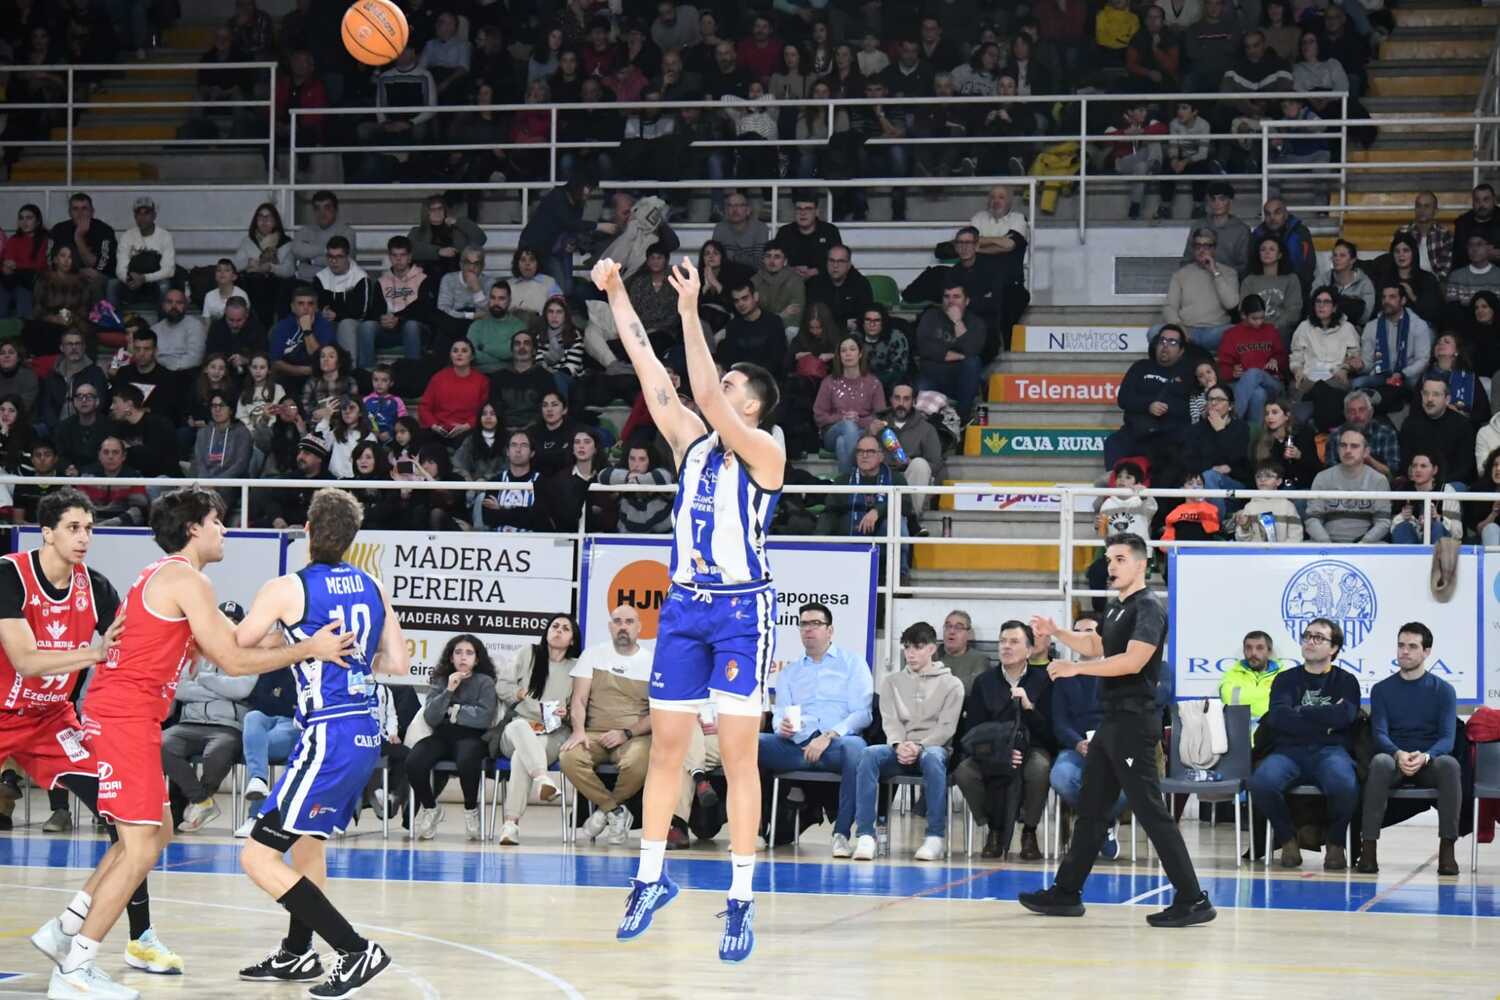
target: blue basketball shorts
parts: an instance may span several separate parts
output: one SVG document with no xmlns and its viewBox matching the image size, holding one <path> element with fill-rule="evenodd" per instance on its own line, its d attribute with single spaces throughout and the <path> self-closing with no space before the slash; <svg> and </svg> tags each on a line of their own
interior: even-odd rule
<svg viewBox="0 0 1500 1000">
<path fill-rule="evenodd" d="M 311 723 L 303 729 L 288 765 L 262 808 L 263 813 L 272 809 L 280 811 L 281 829 L 288 833 L 325 838 L 343 831 L 358 811 L 365 786 L 380 761 L 382 737 L 378 722 L 372 715 L 364 714 Z"/>
<path fill-rule="evenodd" d="M 777 600 L 775 588 L 767 584 L 739 590 L 700 590 L 672 584 L 660 615 L 650 686 L 651 705 L 674 710 L 695 710 L 712 699 L 721 714 L 758 715 L 764 711 L 765 695 L 764 682 L 774 655 Z"/>
</svg>

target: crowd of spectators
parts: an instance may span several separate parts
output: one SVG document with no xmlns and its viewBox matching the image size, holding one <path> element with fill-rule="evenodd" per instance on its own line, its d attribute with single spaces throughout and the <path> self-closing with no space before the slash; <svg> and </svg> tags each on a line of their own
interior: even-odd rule
<svg viewBox="0 0 1500 1000">
<path fill-rule="evenodd" d="M 1437 198 L 1427 191 L 1416 197 L 1413 219 L 1396 227 L 1387 252 L 1368 260 L 1345 238 L 1335 242 L 1327 269 L 1315 274 L 1307 229 L 1278 198 L 1265 203 L 1264 221 L 1253 230 L 1226 212 L 1192 232 L 1182 266 L 1172 279 L 1162 323 L 1152 330 L 1148 357 L 1132 364 L 1117 394 L 1125 425 L 1106 442 L 1107 483 L 1127 469 L 1130 486 L 1324 490 L 1341 495 L 1293 504 L 1223 501 L 1167 507 L 1135 522 L 1136 533 L 1163 538 L 1222 537 L 1278 542 L 1434 542 L 1445 537 L 1500 543 L 1500 505 L 1448 501 L 1427 505 L 1381 501 L 1361 494 L 1393 490 L 1495 493 L 1500 478 L 1500 422 L 1489 401 L 1494 378 L 1500 374 L 1500 337 L 1496 334 L 1495 195 L 1489 184 L 1480 184 L 1452 229 L 1435 219 Z M 1459 246 L 1468 263 L 1456 268 L 1452 253 Z"/>
<path fill-rule="evenodd" d="M 1025 174 L 1039 154 L 1078 132 L 1078 107 L 1034 99 L 1082 92 L 1123 98 L 1096 101 L 1089 131 L 1119 133 L 1119 141 L 1091 150 L 1100 173 L 1185 175 L 1198 202 L 1212 173 L 1258 170 L 1262 144 L 1251 139 L 1262 119 L 1314 120 L 1343 110 L 1334 94 L 1347 93 L 1357 118 L 1372 50 L 1393 26 L 1387 10 L 1356 0 L 1327 5 L 1288 2 L 1043 0 L 1029 7 L 972 0 L 823 0 L 748 4 L 581 0 L 559 5 L 523 0 L 401 0 L 411 29 L 407 47 L 391 64 L 374 71 L 355 65 L 338 41 L 339 0 L 302 0 L 277 23 L 252 0 L 240 0 L 201 57 L 196 89 L 204 100 L 273 99 L 277 132 L 289 140 L 289 111 L 370 107 L 372 115 L 302 117 L 298 147 L 450 144 L 467 151 L 345 153 L 343 170 L 350 181 L 534 181 L 585 174 L 600 180 L 655 181 Z M 16 67 L 141 57 L 159 33 L 160 4 L 75 0 L 52 7 L 31 0 L 9 0 L 0 51 Z M 53 71 L 12 72 L 7 101 L 63 100 L 66 80 Z M 7 164 L 17 156 L 18 142 L 44 138 L 61 113 L 28 110 L 7 116 Z M 1287 135 L 1271 143 L 1275 162 L 1324 163 L 1337 151 L 1327 139 Z M 234 136 L 264 135 L 265 125 L 245 109 L 219 108 L 206 117 L 227 119 Z M 862 105 L 836 111 L 787 104 L 832 98 L 887 100 L 934 98 L 934 103 Z M 850 187 L 836 201 L 837 218 L 865 219 L 870 209 L 864 187 Z M 274 95 L 265 74 L 212 66 L 260 59 L 280 64 Z M 609 110 L 609 104 L 708 101 L 722 108 Z M 1177 181 L 1156 184 L 1161 218 L 1171 216 Z M 555 175 L 543 145 L 551 141 L 607 144 L 559 151 Z M 906 190 L 890 190 L 891 218 L 906 218 Z M 509 104 L 514 110 L 440 113 L 444 107 Z M 1222 97 L 1179 103 L 1162 97 L 1175 92 L 1219 93 Z M 993 105 L 953 105 L 945 97 L 1013 98 Z M 556 116 L 524 104 L 594 105 Z M 1145 184 L 1131 187 L 1131 217 L 1141 215 Z M 727 216 L 721 188 L 710 199 L 714 223 Z M 667 190 L 670 201 L 686 206 L 686 190 Z M 481 197 L 466 197 L 469 214 L 477 217 Z M 903 139 L 952 141 L 913 145 Z"/>
<path fill-rule="evenodd" d="M 583 217 L 591 187 L 569 182 L 544 197 L 505 269 L 496 265 L 485 234 L 440 194 L 421 200 L 410 233 L 386 240 L 381 267 L 366 269 L 334 192 L 315 192 L 308 221 L 289 232 L 272 203 L 257 206 L 234 255 L 190 270 L 176 262 L 174 240 L 149 196 L 134 200 L 135 225 L 121 232 L 95 215 L 87 192 L 73 195 L 68 219 L 48 228 L 35 205 L 26 205 L 0 251 L 0 322 L 13 338 L 0 345 L 0 461 L 11 474 L 348 480 L 366 502 L 368 527 L 389 529 L 572 530 L 578 526 L 661 532 L 669 526 L 664 500 L 589 491 L 591 483 L 669 485 L 675 477 L 606 309 L 593 288 L 572 280 L 575 252 L 625 261 L 629 296 L 659 353 L 682 384 L 686 369 L 676 295 L 665 274 L 678 242 L 656 198 L 614 193 L 600 222 Z M 743 194 L 729 195 L 726 218 L 698 253 L 704 288 L 698 311 L 721 365 L 756 361 L 783 381 L 786 401 L 776 423 L 792 460 L 822 452 L 834 461 L 833 483 L 939 482 L 981 389 L 981 374 L 1011 316 L 1023 309 L 1028 225 L 1002 186 L 952 241 L 953 263 L 925 271 L 911 294 L 928 289 L 935 302 L 914 322 L 886 310 L 813 192 L 797 192 L 795 218 L 774 233 L 750 215 Z M 836 533 L 866 534 L 883 524 L 883 493 L 802 504 Z M 252 491 L 247 517 L 257 527 L 299 524 L 310 490 L 290 487 Z M 148 493 L 140 488 L 98 491 L 107 523 L 141 524 Z M 453 489 L 381 491 L 360 484 L 377 480 L 453 482 Z M 14 519 L 26 520 L 42 491 L 21 487 L 8 504 Z M 919 534 L 921 503 L 903 509 L 904 530 Z M 486 493 L 467 482 L 527 483 Z M 238 514 L 239 491 L 228 488 L 225 498 Z"/>
</svg>

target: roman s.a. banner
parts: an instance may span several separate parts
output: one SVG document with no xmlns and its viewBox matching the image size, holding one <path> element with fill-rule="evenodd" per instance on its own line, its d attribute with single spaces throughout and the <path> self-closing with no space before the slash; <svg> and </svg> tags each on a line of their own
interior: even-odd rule
<svg viewBox="0 0 1500 1000">
<path fill-rule="evenodd" d="M 878 546 L 867 543 L 814 544 L 770 541 L 767 546 L 778 597 L 775 660 L 784 661 L 803 656 L 798 623 L 798 607 L 817 601 L 828 606 L 834 619 L 835 643 L 873 663 Z M 585 645 L 608 641 L 607 624 L 612 609 L 626 603 L 638 609 L 642 622 L 641 640 L 655 640 L 659 613 L 669 588 L 670 539 L 662 536 L 650 538 L 588 538 L 585 543 L 580 616 Z"/>
<path fill-rule="evenodd" d="M 396 531 L 362 531 L 345 555 L 345 560 L 380 580 L 402 624 L 412 660 L 409 683 L 423 685 L 448 641 L 467 632 L 480 639 L 497 662 L 512 657 L 517 649 L 536 640 L 551 614 L 573 612 L 573 544 L 565 539 L 538 538 L 524 533 L 447 532 L 430 534 Z M 306 539 L 292 541 L 287 554 L 287 570 L 294 571 L 307 564 Z"/>
<path fill-rule="evenodd" d="M 1485 568 L 1484 550 L 1465 546 L 1459 557 L 1457 584 L 1443 601 L 1430 590 L 1432 549 L 1423 546 L 1353 545 L 1349 546 L 1277 546 L 1227 550 L 1214 547 L 1184 547 L 1173 552 L 1170 565 L 1170 653 L 1177 699 L 1217 696 L 1222 672 L 1241 658 L 1244 634 L 1258 629 L 1272 636 L 1274 656 L 1284 667 L 1300 665 L 1300 636 L 1311 619 L 1325 618 L 1338 623 L 1346 638 L 1336 665 L 1357 675 L 1365 699 L 1375 683 L 1394 673 L 1397 631 L 1404 622 L 1423 622 L 1435 636 L 1427 667 L 1454 687 L 1460 703 L 1483 700 L 1485 641 L 1482 576 Z"/>
</svg>

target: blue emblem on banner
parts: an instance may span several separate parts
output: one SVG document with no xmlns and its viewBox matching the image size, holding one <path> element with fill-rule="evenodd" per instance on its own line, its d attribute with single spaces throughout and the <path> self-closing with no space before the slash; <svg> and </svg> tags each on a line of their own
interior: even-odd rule
<svg viewBox="0 0 1500 1000">
<path fill-rule="evenodd" d="M 1354 648 L 1361 644 L 1374 626 L 1378 613 L 1377 592 L 1367 575 L 1352 564 L 1337 560 L 1319 560 L 1304 567 L 1291 576 L 1283 592 L 1281 603 L 1284 624 L 1293 637 L 1300 637 L 1307 624 L 1315 618 L 1325 618 L 1338 623 L 1345 634 L 1345 648 Z"/>
</svg>

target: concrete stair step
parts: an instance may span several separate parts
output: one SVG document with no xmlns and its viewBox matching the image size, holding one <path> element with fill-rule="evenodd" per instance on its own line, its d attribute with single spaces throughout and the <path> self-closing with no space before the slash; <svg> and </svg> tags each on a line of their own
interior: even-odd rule
<svg viewBox="0 0 1500 1000">
<path fill-rule="evenodd" d="M 1477 94 L 1482 83 L 1482 73 L 1468 74 L 1439 75 L 1424 73 L 1411 75 L 1372 75 L 1369 84 L 1369 95 L 1376 97 L 1405 96 L 1433 97 L 1442 96 L 1472 96 Z"/>
<path fill-rule="evenodd" d="M 1108 374 L 1121 375 L 1139 356 L 1133 352 L 1088 353 L 1076 352 L 1010 352 L 1003 356 L 1001 371 L 1012 373 L 1043 373 L 1061 370 L 1081 374 Z"/>
<path fill-rule="evenodd" d="M 153 182 L 162 179 L 158 165 L 129 159 L 107 158 L 90 159 L 84 156 L 74 155 L 73 182 L 112 183 Z M 19 161 L 11 170 L 10 179 L 12 183 L 61 183 L 66 181 L 67 175 L 65 158 L 55 156 L 28 157 Z"/>
<path fill-rule="evenodd" d="M 1385 169 L 1379 168 L 1350 171 L 1348 179 L 1348 201 L 1353 204 L 1356 195 L 1385 194 L 1409 195 L 1414 198 L 1416 191 L 1431 190 L 1440 194 L 1440 204 L 1454 204 L 1443 196 L 1444 192 L 1464 191 L 1462 202 L 1470 200 L 1468 192 L 1473 172 L 1471 164 L 1456 162 L 1453 167 L 1425 167 L 1415 171 L 1395 166 Z"/>
<path fill-rule="evenodd" d="M 1070 325 L 1085 326 L 1095 325 L 1150 326 L 1159 320 L 1159 309 L 1148 306 L 1080 306 L 1032 305 L 1022 316 L 1021 324 L 1052 325 L 1066 326 Z"/>
<path fill-rule="evenodd" d="M 175 102 L 194 101 L 197 93 L 190 87 L 184 87 L 174 82 L 164 82 L 127 88 L 117 88 L 113 85 L 103 88 L 93 96 L 92 103 Z M 133 110 L 142 110 L 164 112 L 174 109 L 130 109 L 126 108 L 109 111 L 110 115 L 123 114 Z"/>
<path fill-rule="evenodd" d="M 987 399 L 994 403 L 1024 405 L 1029 408 L 1037 406 L 1114 407 L 1119 375 L 1114 373 L 1075 374 L 1063 365 L 1053 365 L 1050 371 L 992 374 L 988 381 Z"/>
<path fill-rule="evenodd" d="M 1047 541 L 1033 545 L 1004 546 L 955 544 L 949 545 L 916 544 L 912 546 L 914 568 L 926 570 L 978 570 L 993 573 L 1054 573 L 1053 580 L 1060 563 L 1060 549 L 1054 533 Z M 1074 546 L 1074 564 L 1085 566 L 1095 556 L 1096 550 L 1089 547 Z"/>
<path fill-rule="evenodd" d="M 1402 185 L 1399 189 L 1369 190 L 1352 190 L 1348 193 L 1347 200 L 1350 205 L 1395 205 L 1412 206 L 1417 193 L 1426 189 L 1411 185 Z M 1454 185 L 1450 179 L 1449 183 L 1432 188 L 1439 200 L 1439 204 L 1453 204 L 1459 202 L 1468 202 L 1471 196 L 1469 188 Z"/>
<path fill-rule="evenodd" d="M 1470 59 L 1440 58 L 1386 59 L 1370 64 L 1368 71 L 1371 80 L 1387 77 L 1403 77 L 1469 75 L 1483 75 L 1488 49 L 1484 55 Z"/>
<path fill-rule="evenodd" d="M 118 122 L 113 124 L 78 125 L 73 130 L 74 139 L 85 140 L 135 140 L 146 142 L 176 139 L 179 123 L 136 123 Z M 67 139 L 67 128 L 58 127 L 51 130 L 50 138 L 55 141 Z"/>
<path fill-rule="evenodd" d="M 1408 29 L 1402 29 L 1399 33 L 1381 44 L 1379 54 L 1381 62 L 1390 60 L 1431 59 L 1484 59 L 1492 48 L 1492 40 L 1462 29 L 1440 29 L 1441 33 L 1438 37 L 1428 36 L 1411 37 Z"/>
<path fill-rule="evenodd" d="M 174 49 L 194 50 L 201 53 L 213 46 L 214 36 L 219 25 L 215 23 L 180 23 L 164 31 L 162 38 L 164 46 Z"/>
<path fill-rule="evenodd" d="M 1500 9 L 1474 6 L 1454 7 L 1416 7 L 1404 2 L 1400 7 L 1393 11 L 1398 34 L 1406 27 L 1492 27 L 1500 24 Z"/>
<path fill-rule="evenodd" d="M 1004 572 L 997 577 L 993 571 L 947 570 L 923 569 L 914 567 L 905 578 L 912 586 L 968 588 L 979 586 L 996 586 L 1014 589 L 1029 589 L 1039 591 L 1054 591 L 1057 587 L 1057 575 L 1055 571 L 1051 574 L 1023 571 Z"/>
<path fill-rule="evenodd" d="M 1437 116 L 1467 118 L 1472 116 L 1474 105 L 1473 99 L 1458 95 L 1450 96 L 1390 96 L 1371 94 L 1365 98 L 1364 103 L 1372 118 L 1433 117 Z M 1455 124 L 1455 128 L 1466 128 L 1472 134 L 1472 125 Z M 1442 127 L 1423 124 L 1421 128 L 1428 129 Z"/>
<path fill-rule="evenodd" d="M 1474 155 L 1471 143 L 1467 148 L 1461 145 L 1451 147 L 1421 146 L 1417 145 L 1382 148 L 1378 147 L 1366 150 L 1352 150 L 1351 162 L 1411 163 L 1436 161 L 1467 162 L 1472 161 Z"/>
<path fill-rule="evenodd" d="M 1461 149 L 1465 155 L 1472 155 L 1474 142 L 1472 126 L 1462 129 L 1444 128 L 1440 126 L 1406 126 L 1395 124 L 1380 127 L 1372 150 L 1403 149 Z"/>
</svg>

